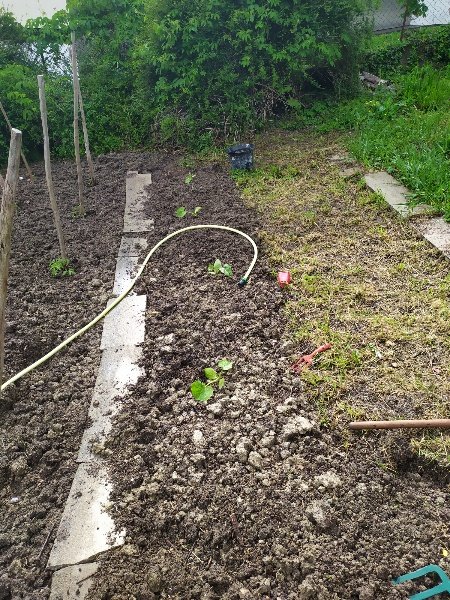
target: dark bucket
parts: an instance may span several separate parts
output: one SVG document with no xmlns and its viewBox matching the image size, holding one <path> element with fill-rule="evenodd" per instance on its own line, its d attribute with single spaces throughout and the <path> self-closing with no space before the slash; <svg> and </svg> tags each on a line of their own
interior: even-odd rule
<svg viewBox="0 0 450 600">
<path fill-rule="evenodd" d="M 253 168 L 253 156 L 254 144 L 237 144 L 226 149 L 230 159 L 232 169 L 246 169 L 248 170 Z"/>
</svg>

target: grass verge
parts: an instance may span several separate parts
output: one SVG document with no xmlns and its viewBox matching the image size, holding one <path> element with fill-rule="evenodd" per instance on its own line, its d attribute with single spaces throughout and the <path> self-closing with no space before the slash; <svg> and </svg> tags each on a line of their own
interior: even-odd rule
<svg viewBox="0 0 450 600">
<path fill-rule="evenodd" d="M 274 131 L 257 139 L 258 168 L 253 172 L 237 173 L 235 177 L 245 202 L 259 211 L 265 225 L 261 234 L 265 248 L 272 261 L 274 272 L 282 268 L 291 270 L 294 282 L 287 292 L 288 334 L 292 339 L 297 357 L 323 343 L 332 342 L 332 350 L 319 356 L 311 369 L 302 372 L 304 391 L 315 405 L 322 425 L 344 431 L 345 444 L 351 444 L 353 438 L 345 432 L 347 422 L 357 418 L 380 419 L 449 417 L 450 388 L 450 279 L 447 260 L 389 211 L 378 195 L 369 192 L 359 180 L 344 180 L 327 158 L 342 149 L 336 135 Z M 422 437 L 412 433 L 411 444 L 415 452 L 444 466 L 450 466 L 448 435 L 430 434 Z"/>
<path fill-rule="evenodd" d="M 288 130 L 308 125 L 322 132 L 336 130 L 347 133 L 346 144 L 352 154 L 368 168 L 386 170 L 399 179 L 411 192 L 411 201 L 417 203 L 425 202 L 432 205 L 445 215 L 446 220 L 450 220 L 450 106 L 448 100 L 450 96 L 450 66 L 439 70 L 429 66 L 414 68 L 411 72 L 394 78 L 395 91 L 379 90 L 373 93 L 367 91 L 354 100 L 331 106 L 323 102 L 299 113 L 296 119 L 285 125 Z"/>
</svg>

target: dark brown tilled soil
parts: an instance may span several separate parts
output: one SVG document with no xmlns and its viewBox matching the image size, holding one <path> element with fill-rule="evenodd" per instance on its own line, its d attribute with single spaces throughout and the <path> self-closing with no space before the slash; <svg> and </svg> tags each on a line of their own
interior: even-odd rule
<svg viewBox="0 0 450 600">
<path fill-rule="evenodd" d="M 0 404 L 0 600 L 41 599 L 49 596 L 50 574 L 44 569 L 76 468 L 75 460 L 83 431 L 100 358 L 99 345 L 101 330 L 99 326 L 48 363 L 6 390 Z M 86 189 L 88 214 L 84 219 L 71 218 L 72 208 L 77 202 L 76 170 L 71 163 L 55 163 L 53 174 L 70 256 L 75 259 L 76 276 L 62 279 L 51 279 L 48 268 L 49 260 L 59 255 L 46 188 L 43 165 L 34 165 L 36 183 L 21 180 L 14 226 L 8 296 L 5 367 L 7 378 L 35 361 L 103 309 L 112 290 L 116 257 L 121 236 L 125 197 L 125 177 L 128 169 L 149 170 L 149 154 L 132 153 L 99 157 L 96 163 L 98 184 Z"/>
<path fill-rule="evenodd" d="M 300 381 L 288 368 L 299 349 L 284 335 L 283 296 L 263 252 L 248 286 L 240 290 L 236 284 L 251 258 L 250 245 L 236 236 L 214 232 L 188 233 L 166 245 L 149 265 L 140 289 L 148 294 L 144 367 L 146 372 L 116 419 L 112 435 L 105 448 L 115 486 L 113 512 L 118 528 L 127 528 L 126 546 L 105 556 L 89 596 L 93 600 L 125 600 L 246 598 L 363 600 L 405 598 L 412 586 L 392 587 L 390 578 L 440 559 L 445 568 L 442 550 L 449 547 L 449 474 L 429 467 L 411 456 L 405 435 L 384 433 L 361 436 L 347 449 L 346 432 L 320 430 L 316 410 L 309 402 Z M 177 160 L 169 157 L 151 165 L 154 183 L 149 188 L 148 212 L 155 220 L 155 230 L 149 237 L 149 247 L 175 228 L 197 223 L 216 223 L 236 226 L 257 238 L 265 232 L 253 213 L 245 208 L 229 175 L 220 165 L 199 168 L 191 186 L 183 183 L 187 172 Z M 225 387 L 206 406 L 197 404 L 188 391 L 192 381 L 202 376 L 202 369 L 226 357 L 235 364 L 227 375 Z M 218 258 L 233 265 L 233 279 L 207 274 L 207 264 Z M 177 220 L 173 215 L 178 206 L 203 206 L 199 216 Z M 379 453 L 377 439 L 390 440 L 389 459 Z"/>
</svg>

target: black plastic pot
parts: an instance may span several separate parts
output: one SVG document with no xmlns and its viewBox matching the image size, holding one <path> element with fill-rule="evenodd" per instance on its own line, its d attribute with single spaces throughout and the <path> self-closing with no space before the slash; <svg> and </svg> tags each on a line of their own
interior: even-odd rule
<svg viewBox="0 0 450 600">
<path fill-rule="evenodd" d="M 229 147 L 227 151 L 230 159 L 232 169 L 246 169 L 248 170 L 253 168 L 253 156 L 254 144 L 236 144 L 236 145 Z"/>
</svg>

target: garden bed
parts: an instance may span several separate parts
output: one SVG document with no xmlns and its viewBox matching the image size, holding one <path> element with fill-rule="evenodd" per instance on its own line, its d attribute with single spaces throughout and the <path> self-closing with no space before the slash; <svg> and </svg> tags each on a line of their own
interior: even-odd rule
<svg viewBox="0 0 450 600">
<path fill-rule="evenodd" d="M 54 164 L 54 179 L 69 254 L 74 260 L 76 276 L 57 279 L 50 277 L 49 262 L 59 254 L 42 164 L 34 166 L 36 183 L 20 180 L 12 243 L 7 313 L 5 380 L 38 359 L 104 308 L 112 290 L 117 252 L 121 237 L 125 199 L 125 177 L 128 169 L 149 170 L 149 154 L 130 154 L 100 156 L 96 162 L 98 183 L 86 190 L 88 214 L 84 220 L 72 217 L 72 209 L 77 203 L 76 169 L 68 162 Z M 48 597 L 51 574 L 44 569 L 76 468 L 75 460 L 84 428 L 100 359 L 99 343 L 102 327 L 97 327 L 49 362 L 5 391 L 0 407 L 0 594 L 1 599 L 17 598 L 39 599 Z"/>
<path fill-rule="evenodd" d="M 13 246 L 7 362 L 10 375 L 43 354 L 102 308 L 110 295 L 122 225 L 126 170 L 152 173 L 154 182 L 148 189 L 148 214 L 156 223 L 148 238 L 149 248 L 170 231 L 192 224 L 215 223 L 238 227 L 254 237 L 262 253 L 247 287 L 236 286 L 253 256 L 249 243 L 230 232 L 189 232 L 166 244 L 151 260 L 137 290 L 148 295 L 143 366 L 147 372 L 125 401 L 104 447 L 95 447 L 107 461 L 114 486 L 111 510 L 118 528 L 126 528 L 126 544 L 102 557 L 88 597 L 94 600 L 127 600 L 244 598 L 361 600 L 406 598 L 413 586 L 392 587 L 391 578 L 434 561 L 448 570 L 449 471 L 411 453 L 411 433 L 387 432 L 350 436 L 345 425 L 356 416 L 415 417 L 448 414 L 445 371 L 449 351 L 441 313 L 446 305 L 448 264 L 356 182 L 343 180 L 325 158 L 340 149 L 334 140 L 278 133 L 258 141 L 258 171 L 238 179 L 240 190 L 224 165 L 191 163 L 176 155 L 112 155 L 98 159 L 99 184 L 88 193 L 94 213 L 74 222 L 67 216 L 76 198 L 75 168 L 61 163 L 55 170 L 71 254 L 80 258 L 75 278 L 52 280 L 47 274 L 47 262 L 57 251 L 50 223 L 44 184 L 22 185 Z M 3 519 L 0 528 L 0 600 L 49 598 L 50 573 L 44 568 L 76 467 L 75 461 L 98 368 L 100 326 L 9 391 L 1 413 L 0 498 Z M 191 397 L 189 385 L 224 357 L 234 362 L 223 388 L 204 406 Z M 290 370 L 292 361 L 327 340 L 334 346 L 300 377 Z M 276 284 L 276 270 L 288 266 L 295 278 L 291 289 L 281 291 Z M 207 268 L 217 258 L 233 266 L 233 278 L 208 274 Z M 179 220 L 174 214 L 183 205 L 189 214 Z M 197 206 L 203 207 L 196 218 L 190 214 Z"/>
<path fill-rule="evenodd" d="M 350 438 L 341 423 L 325 422 L 304 378 L 291 373 L 292 360 L 322 341 L 317 335 L 295 343 L 290 326 L 289 312 L 282 307 L 299 293 L 279 290 L 274 269 L 283 266 L 283 254 L 300 248 L 311 225 L 311 209 L 299 207 L 296 222 L 286 223 L 285 215 L 304 198 L 286 194 L 288 206 L 280 207 L 282 191 L 274 192 L 280 182 L 303 182 L 320 171 L 315 159 L 307 159 L 311 173 L 276 165 L 259 174 L 271 192 L 259 215 L 243 206 L 237 188 L 221 165 L 198 166 L 193 183 L 185 184 L 188 168 L 181 169 L 178 161 L 171 157 L 153 167 L 153 183 L 149 188 L 148 214 L 156 221 L 149 246 L 173 229 L 198 222 L 228 224 L 256 236 L 262 254 L 249 284 L 242 290 L 235 285 L 251 259 L 250 246 L 236 236 L 220 233 L 188 233 L 164 247 L 149 266 L 142 282 L 148 294 L 144 366 L 146 373 L 117 417 L 103 454 L 109 457 L 114 488 L 112 512 L 118 528 L 126 528 L 126 545 L 105 557 L 88 596 L 93 599 L 219 598 L 370 599 L 407 597 L 407 587 L 393 588 L 391 577 L 439 559 L 448 539 L 448 496 L 444 471 L 421 462 L 410 453 L 408 435 L 393 433 Z M 197 403 L 189 393 L 189 385 L 222 357 L 234 361 L 225 386 L 206 406 Z M 234 266 L 234 280 L 207 274 L 207 266 L 217 258 Z M 173 215 L 179 206 L 202 206 L 201 215 L 178 220 Z M 268 142 L 280 152 L 284 141 L 281 136 Z M 273 239 L 282 236 L 284 247 L 275 253 Z M 296 161 L 295 143 L 285 152 Z M 367 406 L 377 399 L 364 395 Z M 339 349 L 329 361 L 340 360 Z M 329 198 L 337 192 L 330 185 Z M 357 389 L 351 400 L 359 401 Z M 308 316 L 299 325 L 308 326 Z"/>
</svg>

